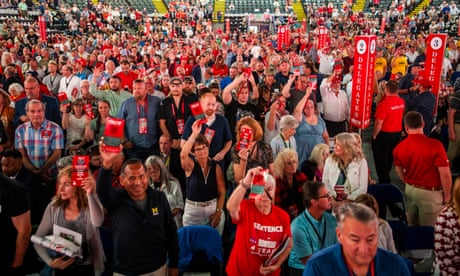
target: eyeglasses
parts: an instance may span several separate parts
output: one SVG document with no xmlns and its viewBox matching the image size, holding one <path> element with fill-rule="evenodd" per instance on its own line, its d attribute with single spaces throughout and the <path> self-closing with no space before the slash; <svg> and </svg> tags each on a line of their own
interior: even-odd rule
<svg viewBox="0 0 460 276">
<path fill-rule="evenodd" d="M 195 147 L 194 151 L 197 152 L 198 151 L 202 151 L 208 148 L 205 146 L 201 146 L 203 147 Z"/>
<path fill-rule="evenodd" d="M 328 199 L 332 197 L 333 196 L 329 193 L 318 197 L 318 200 L 322 198 L 327 198 Z"/>
</svg>

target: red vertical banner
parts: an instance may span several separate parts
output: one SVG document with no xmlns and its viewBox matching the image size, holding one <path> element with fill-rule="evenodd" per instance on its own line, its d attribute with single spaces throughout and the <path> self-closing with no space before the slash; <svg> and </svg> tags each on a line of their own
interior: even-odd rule
<svg viewBox="0 0 460 276">
<path fill-rule="evenodd" d="M 318 29 L 318 49 L 322 49 L 327 46 L 328 38 L 328 29 L 324 26 L 320 26 Z"/>
<path fill-rule="evenodd" d="M 226 33 L 229 34 L 230 34 L 230 20 L 228 17 L 226 20 L 225 18 L 226 26 Z"/>
<path fill-rule="evenodd" d="M 380 34 L 384 34 L 385 33 L 386 19 L 385 17 L 382 17 L 381 25 L 380 30 Z"/>
<path fill-rule="evenodd" d="M 46 28 L 46 22 L 44 16 L 39 16 L 38 19 L 39 23 L 40 39 L 43 41 L 47 41 Z"/>
<path fill-rule="evenodd" d="M 285 42 L 286 36 L 285 32 L 286 34 L 287 29 L 285 25 L 283 25 L 278 27 L 277 42 L 277 49 L 280 51 L 285 47 L 286 41 Z"/>
<path fill-rule="evenodd" d="M 446 46 L 447 34 L 430 34 L 426 41 L 426 53 L 425 70 L 423 71 L 424 77 L 428 79 L 432 84 L 432 92 L 437 98 L 439 92 L 444 54 Z"/>
<path fill-rule="evenodd" d="M 361 129 L 367 128 L 370 124 L 372 106 L 374 74 L 374 67 L 376 52 L 376 36 L 372 35 L 373 36 L 355 36 L 355 48 L 354 63 L 353 78 L 352 97 L 350 119 L 351 125 Z"/>
<path fill-rule="evenodd" d="M 284 35 L 285 47 L 290 47 L 291 40 L 290 39 L 290 31 L 289 26 L 288 24 L 285 28 L 286 31 L 285 31 Z"/>
<path fill-rule="evenodd" d="M 146 30 L 145 35 L 148 36 L 150 35 L 151 29 L 151 22 L 150 18 L 146 18 L 146 25 L 145 23 Z"/>
<path fill-rule="evenodd" d="M 305 17 L 302 21 L 302 33 L 305 33 L 307 30 L 307 22 Z"/>
</svg>

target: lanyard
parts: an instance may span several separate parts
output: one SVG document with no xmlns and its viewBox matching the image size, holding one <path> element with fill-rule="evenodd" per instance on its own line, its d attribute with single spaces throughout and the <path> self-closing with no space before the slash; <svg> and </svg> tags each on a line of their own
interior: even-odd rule
<svg viewBox="0 0 460 276">
<path fill-rule="evenodd" d="M 148 103 L 147 96 L 144 100 L 143 111 L 145 119 L 146 118 L 148 114 Z M 141 119 L 140 112 L 140 107 L 139 103 L 136 102 L 136 106 L 139 119 L 140 117 Z"/>
<path fill-rule="evenodd" d="M 167 169 L 169 169 L 170 161 L 170 155 L 166 155 L 168 156 L 163 156 L 163 158 L 164 164 Z"/>
<path fill-rule="evenodd" d="M 172 114 L 174 118 L 176 118 L 176 114 L 175 109 L 176 109 L 174 103 L 171 103 Z M 184 115 L 184 102 L 182 101 L 182 97 L 181 100 L 181 114 L 183 118 Z"/>
<path fill-rule="evenodd" d="M 54 82 L 57 76 L 54 77 L 54 79 L 51 75 L 50 77 L 50 83 L 52 88 L 54 84 Z M 67 89 L 67 85 L 66 83 L 66 87 Z"/>
<path fill-rule="evenodd" d="M 306 215 L 307 210 L 305 210 L 304 215 L 307 220 L 313 229 L 314 231 L 321 243 L 321 245 L 320 249 L 322 249 L 324 246 L 325 238 L 327 230 L 326 220 L 324 219 L 323 218 L 323 223 L 324 227 L 322 237 L 320 235 L 319 230 L 321 229 L 316 229 L 316 228 L 313 224 L 313 223 L 310 219 L 307 214 Z"/>
<path fill-rule="evenodd" d="M 68 81 L 65 81 L 66 86 L 66 90 L 67 89 L 73 78 L 73 74 Z"/>
<path fill-rule="evenodd" d="M 291 143 L 290 145 L 290 140 L 289 140 L 287 145 L 285 141 L 285 140 L 282 134 L 280 132 L 280 136 L 285 148 L 286 148 L 290 149 Z"/>
<path fill-rule="evenodd" d="M 375 275 L 375 271 L 374 262 L 373 260 L 370 265 L 371 275 L 372 276 L 374 276 Z M 350 266 L 347 264 L 349 271 L 350 275 L 353 276 L 355 275 Z"/>
</svg>

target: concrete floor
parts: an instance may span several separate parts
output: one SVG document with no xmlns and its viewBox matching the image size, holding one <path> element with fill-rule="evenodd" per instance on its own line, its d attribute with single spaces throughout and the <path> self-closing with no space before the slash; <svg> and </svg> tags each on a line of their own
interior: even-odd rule
<svg viewBox="0 0 460 276">
<path fill-rule="evenodd" d="M 377 176 L 375 168 L 374 160 L 373 155 L 371 143 L 372 137 L 373 127 L 373 123 L 371 123 L 371 126 L 361 131 L 361 135 L 363 143 L 363 150 L 371 173 L 372 179 L 373 179 L 377 180 Z M 404 190 L 404 184 L 401 180 L 397 175 L 395 171 L 393 165 L 393 168 L 390 174 L 391 180 L 392 180 L 392 184 L 394 184 L 399 187 L 403 192 Z"/>
</svg>

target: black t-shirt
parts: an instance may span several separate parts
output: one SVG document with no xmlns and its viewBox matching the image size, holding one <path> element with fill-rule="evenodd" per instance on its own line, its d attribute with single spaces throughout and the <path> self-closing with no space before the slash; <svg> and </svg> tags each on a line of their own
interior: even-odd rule
<svg viewBox="0 0 460 276">
<path fill-rule="evenodd" d="M 0 121 L 0 144 L 4 143 L 8 141 L 8 135 L 7 137 L 6 132 L 2 123 Z"/>
<path fill-rule="evenodd" d="M 188 117 L 192 115 L 190 109 L 190 104 L 194 102 L 193 98 L 189 96 L 183 95 L 181 99 L 178 107 L 175 106 L 173 97 L 166 97 L 162 102 L 159 109 L 158 115 L 158 119 L 162 119 L 166 120 L 166 126 L 170 134 L 173 139 L 181 139 L 182 133 L 178 133 L 177 120 L 182 120 L 183 126 L 181 127 L 185 127 L 185 122 L 187 121 Z"/>
<path fill-rule="evenodd" d="M 14 181 L 1 174 L 0 175 L 0 275 L 7 275 L 15 255 L 15 248 L 17 233 L 16 229 L 13 224 L 11 218 L 16 217 L 26 212 L 30 209 L 28 196 L 26 190 L 22 188 Z"/>
<path fill-rule="evenodd" d="M 232 100 L 233 101 L 229 104 L 224 106 L 225 113 L 225 117 L 227 118 L 234 141 L 235 139 L 235 128 L 238 121 L 242 118 L 248 116 L 250 116 L 259 122 L 260 118 L 259 114 L 257 111 L 257 107 L 253 104 L 249 103 L 243 104 L 238 103 L 238 101 Z"/>
</svg>

